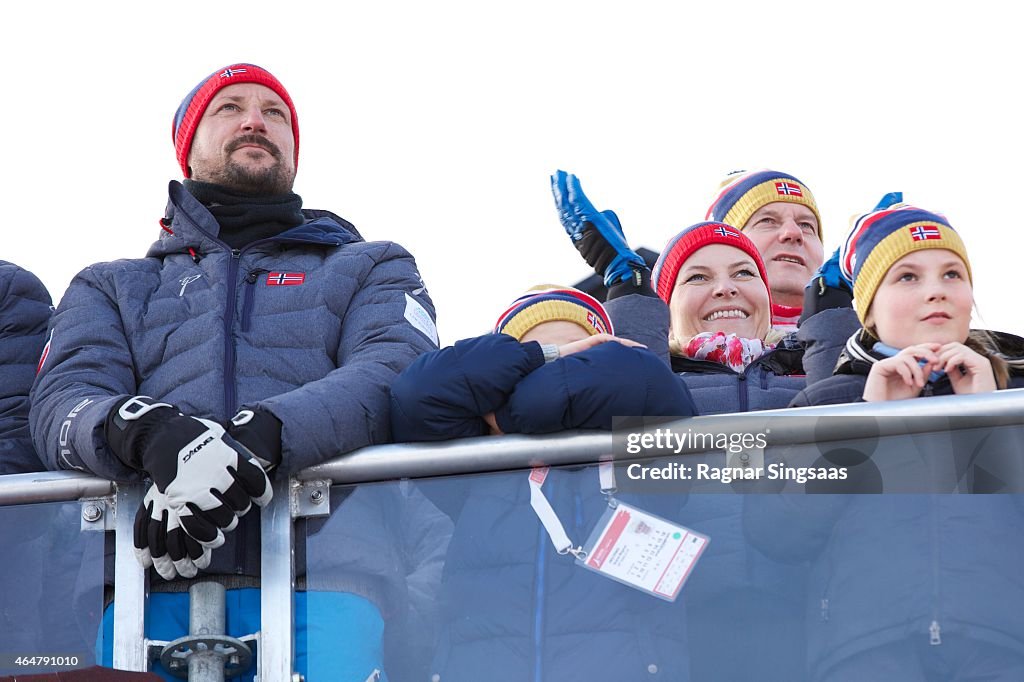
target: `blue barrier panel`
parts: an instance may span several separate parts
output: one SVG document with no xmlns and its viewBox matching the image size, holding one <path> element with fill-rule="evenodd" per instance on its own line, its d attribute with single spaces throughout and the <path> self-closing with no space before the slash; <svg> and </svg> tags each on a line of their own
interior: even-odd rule
<svg viewBox="0 0 1024 682">
<path fill-rule="evenodd" d="M 82 504 L 77 502 L 0 506 L 0 549 L 4 553 L 0 565 L 0 674 L 54 672 L 91 666 L 95 663 L 94 649 L 103 603 L 103 532 L 82 532 Z"/>
<path fill-rule="evenodd" d="M 437 626 L 437 600 L 443 564 L 453 524 L 421 491 L 421 484 L 406 481 L 330 488 L 331 516 L 298 521 L 304 530 L 305 552 L 297 552 L 298 584 L 307 591 L 296 600 L 296 668 L 308 678 L 360 682 L 377 679 L 395 681 L 430 679 L 425 674 L 434 649 Z"/>
<path fill-rule="evenodd" d="M 675 433 L 710 431 L 726 439 L 700 452 L 663 437 L 661 446 L 626 452 L 628 429 L 604 437 L 614 464 L 561 465 L 543 472 L 525 469 L 331 488 L 331 518 L 306 520 L 304 558 L 297 563 L 306 590 L 346 595 L 332 609 L 360 627 L 327 626 L 336 639 L 308 644 L 308 670 L 359 661 L 345 679 L 363 682 L 381 660 L 383 679 L 458 682 L 470 680 L 758 680 L 945 679 L 957 672 L 1024 680 L 1024 541 L 1024 430 L 1011 419 L 840 416 L 790 417 L 776 415 L 673 423 Z M 488 444 L 481 442 L 473 461 L 487 458 Z M 305 620 L 321 619 L 308 600 Z M 558 449 L 557 439 L 544 440 L 546 454 Z"/>
</svg>

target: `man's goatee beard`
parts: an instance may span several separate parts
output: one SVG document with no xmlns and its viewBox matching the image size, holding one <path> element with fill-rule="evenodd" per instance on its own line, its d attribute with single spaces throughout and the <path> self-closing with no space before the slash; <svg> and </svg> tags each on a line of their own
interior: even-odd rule
<svg viewBox="0 0 1024 682">
<path fill-rule="evenodd" d="M 290 193 L 292 189 L 294 177 L 286 172 L 284 166 L 279 162 L 269 168 L 253 170 L 239 164 L 229 161 L 219 176 L 213 179 L 214 183 L 230 188 L 241 193 L 254 196 L 261 195 L 277 195 Z"/>
</svg>

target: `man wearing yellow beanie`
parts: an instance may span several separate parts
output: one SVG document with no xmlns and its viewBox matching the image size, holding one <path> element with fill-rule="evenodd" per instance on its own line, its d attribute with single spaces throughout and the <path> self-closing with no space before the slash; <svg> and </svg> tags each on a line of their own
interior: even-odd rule
<svg viewBox="0 0 1024 682">
<path fill-rule="evenodd" d="M 705 220 L 723 222 L 742 230 L 756 245 L 765 263 L 773 302 L 772 316 L 773 326 L 784 331 L 794 331 L 802 311 L 805 288 L 823 261 L 821 217 L 810 189 L 795 176 L 772 170 L 760 170 L 730 175 L 722 185 L 719 193 L 708 209 Z"/>
</svg>

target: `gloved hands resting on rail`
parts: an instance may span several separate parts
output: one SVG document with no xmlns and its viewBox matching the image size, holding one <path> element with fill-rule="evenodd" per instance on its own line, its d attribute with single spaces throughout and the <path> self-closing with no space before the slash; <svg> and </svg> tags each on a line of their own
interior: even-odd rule
<svg viewBox="0 0 1024 682">
<path fill-rule="evenodd" d="M 261 507 L 271 500 L 272 490 L 266 472 L 281 462 L 280 421 L 265 411 L 242 410 L 227 428 L 214 421 L 186 416 L 169 404 L 139 396 L 122 400 L 110 411 L 105 427 L 106 439 L 112 450 L 127 466 L 146 473 L 153 481 L 136 517 L 134 538 L 137 556 L 144 567 L 153 565 L 163 578 L 171 579 L 178 575 L 190 577 L 209 565 L 211 550 L 224 544 L 224 533 L 234 529 L 240 517 L 249 511 L 253 502 Z"/>
</svg>

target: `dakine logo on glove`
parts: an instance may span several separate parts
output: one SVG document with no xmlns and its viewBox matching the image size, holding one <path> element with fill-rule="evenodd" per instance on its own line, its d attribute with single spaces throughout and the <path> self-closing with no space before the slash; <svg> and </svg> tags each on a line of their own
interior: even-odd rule
<svg viewBox="0 0 1024 682">
<path fill-rule="evenodd" d="M 182 458 L 182 463 L 186 463 L 205 446 L 214 440 L 214 436 L 209 436 L 194 448 L 190 449 L 186 455 Z"/>
</svg>

